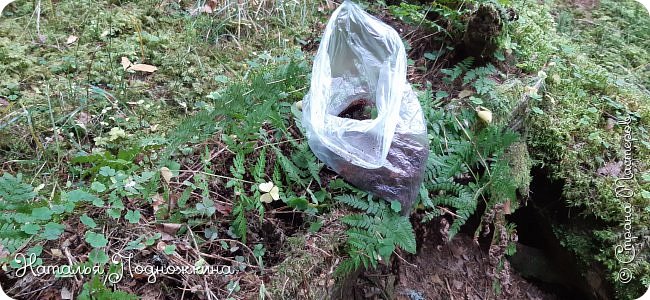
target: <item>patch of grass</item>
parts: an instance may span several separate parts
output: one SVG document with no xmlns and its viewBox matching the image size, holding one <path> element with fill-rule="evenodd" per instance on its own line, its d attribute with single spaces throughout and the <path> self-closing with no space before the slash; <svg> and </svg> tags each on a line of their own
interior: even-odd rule
<svg viewBox="0 0 650 300">
<path fill-rule="evenodd" d="M 283 197 L 301 193 L 296 199 L 304 199 L 309 178 L 321 168 L 305 145 L 299 146 L 299 139 L 281 140 L 281 132 L 262 133 L 268 121 L 288 133 L 297 130 L 290 119 L 291 103 L 303 96 L 307 71 L 302 55 L 297 48 L 310 39 L 314 25 L 322 20 L 315 3 L 307 1 L 274 2 L 214 1 L 221 9 L 209 13 L 196 10 L 198 2 L 105 1 L 37 2 L 15 2 L 6 8 L 0 21 L 0 132 L 1 179 L 22 172 L 35 199 L 32 208 L 6 203 L 17 190 L 3 191 L 2 213 L 22 213 L 27 226 L 22 230 L 8 214 L 2 224 L 2 261 L 8 262 L 6 253 L 30 246 L 66 250 L 69 245 L 49 242 L 75 238 L 78 233 L 82 244 L 71 250 L 81 263 L 108 267 L 108 256 L 121 251 L 139 251 L 145 249 L 169 260 L 186 251 L 184 244 L 197 246 L 198 253 L 190 254 L 189 264 L 226 263 L 237 268 L 249 266 L 256 272 L 265 268 L 269 253 L 256 234 L 249 247 L 237 239 L 245 240 L 246 229 L 229 228 L 229 221 L 224 217 L 232 213 L 241 224 L 252 222 L 257 231 L 261 223 L 255 222 L 248 210 L 262 210 L 259 190 L 248 196 L 248 189 L 266 181 L 283 182 L 282 171 L 293 172 L 294 176 L 286 180 L 299 180 L 303 190 L 281 190 Z M 260 285 L 221 278 L 201 292 L 223 291 L 241 298 Z M 238 151 L 237 160 L 247 160 L 254 147 L 256 155 L 263 150 L 271 163 L 260 157 L 256 169 L 238 170 L 230 154 Z M 120 64 L 123 57 L 134 63 L 150 64 L 159 68 L 153 73 L 128 71 Z M 211 171 L 210 143 L 204 139 L 215 136 L 224 153 Z M 197 124 L 186 120 L 189 115 L 191 120 L 203 119 L 203 134 L 183 136 L 179 129 Z M 87 282 L 82 295 L 112 294 L 101 286 Z M 57 256 L 37 250 L 40 263 L 63 264 Z M 53 211 L 52 220 L 29 221 L 33 209 L 39 214 Z M 189 156 L 201 159 L 201 168 L 179 164 Z M 201 251 L 215 253 L 215 244 L 223 256 L 203 257 Z M 258 118 L 245 118 L 249 108 L 257 108 Z M 220 184 L 243 195 L 213 189 Z M 293 153 L 284 146 L 291 143 L 301 151 Z M 203 278 L 190 276 L 182 278 L 188 283 Z M 229 178 L 230 182 L 215 183 L 214 178 Z M 294 205 L 307 205 L 309 201 L 293 200 Z M 163 242 L 161 238 L 163 232 L 174 237 Z M 279 67 L 275 57 L 286 53 Z M 324 201 L 324 195 L 318 188 L 313 192 Z M 175 226 L 182 221 L 190 223 L 187 227 Z M 302 64 L 288 64 L 299 58 Z M 187 175 L 185 182 L 174 180 Z M 275 166 L 276 157 L 284 162 Z"/>
<path fill-rule="evenodd" d="M 294 104 L 304 96 L 309 78 L 309 62 L 298 48 L 312 42 L 313 29 L 320 24 L 319 1 L 242 1 L 176 2 L 80 0 L 72 2 L 22 2 L 11 4 L 0 20 L 0 89 L 0 141 L 2 210 L 13 213 L 0 219 L 2 246 L 12 252 L 30 246 L 26 253 L 37 253 L 41 263 L 62 264 L 68 259 L 42 250 L 60 248 L 81 258 L 73 263 L 113 268 L 107 257 L 126 250 L 136 254 L 136 262 L 161 261 L 198 266 L 225 264 L 244 273 L 229 277 L 180 276 L 163 284 L 168 295 L 180 296 L 180 286 L 190 286 L 195 293 L 225 295 L 232 298 L 249 298 L 269 292 L 282 295 L 286 283 L 264 279 L 272 272 L 287 280 L 297 275 L 331 277 L 336 259 L 316 257 L 318 251 L 292 252 L 308 244 L 295 237 L 327 234 L 327 242 L 346 245 L 321 250 L 334 257 L 348 259 L 340 270 L 351 273 L 361 266 L 376 266 L 380 258 L 386 262 L 400 248 L 413 253 L 416 245 L 410 222 L 399 214 L 397 205 L 346 197 L 359 192 L 326 170 L 310 150 L 301 131 L 300 112 Z M 535 159 L 549 166 L 557 178 L 566 180 L 564 196 L 569 203 L 604 222 L 593 237 L 580 236 L 566 230 L 558 234 L 587 262 L 600 261 L 613 272 L 621 265 L 612 258 L 611 247 L 621 240 L 625 210 L 612 191 L 613 178 L 596 174 L 600 167 L 623 158 L 624 152 L 618 145 L 625 134 L 620 127 L 608 128 L 608 120 L 631 115 L 634 125 L 631 134 L 638 138 L 633 154 L 647 162 L 649 118 L 647 80 L 634 72 L 647 66 L 647 30 L 622 31 L 620 26 L 648 27 L 629 4 L 620 7 L 607 0 L 592 16 L 605 23 L 595 28 L 579 25 L 582 17 L 565 10 L 557 25 L 548 4 L 514 2 L 520 20 L 507 26 L 498 41 L 504 52 L 496 60 L 535 75 L 512 74 L 500 63 L 474 68 L 469 58 L 441 71 L 441 91 L 425 88 L 420 95 L 430 134 L 430 154 L 418 209 L 428 219 L 445 214 L 454 220 L 448 232 L 451 238 L 484 201 L 490 218 L 481 218 L 485 223 L 498 222 L 500 234 L 491 243 L 510 248 L 513 228 L 504 222 L 504 215 L 518 207 L 516 192 L 527 194 L 530 164 L 527 146 Z M 525 145 L 505 126 L 523 96 L 531 98 Z M 468 8 L 436 5 L 427 8 L 450 22 L 445 28 L 426 22 L 432 29 L 459 31 Z M 650 281 L 645 251 L 634 263 L 634 290 L 617 284 L 623 299 Z M 128 285 L 103 286 L 95 276 L 81 291 L 83 296 L 121 294 Z M 154 73 L 127 71 L 121 64 L 122 58 L 158 67 Z M 422 18 L 424 6 L 392 8 L 399 17 Z M 631 220 L 634 232 L 647 236 L 647 213 Z M 336 222 L 322 223 L 322 219 L 345 210 L 348 231 Z M 630 200 L 637 208 L 648 210 L 648 193 L 643 191 Z M 494 123 L 476 117 L 478 105 L 494 111 Z M 634 181 L 636 190 L 650 190 L 647 173 Z M 289 260 L 328 265 L 312 271 Z M 287 293 L 300 296 L 301 281 L 290 283 Z M 336 205 L 340 201 L 363 211 L 357 215 Z M 546 85 L 539 91 L 525 87 L 541 80 Z M 15 199 L 28 200 L 30 207 L 12 206 Z M 623 45 L 632 45 L 624 51 L 610 50 Z M 61 241 L 78 240 L 78 248 Z M 24 173 L 22 181 L 9 174 Z M 329 281 L 315 290 L 326 290 Z M 429 61 L 438 57 L 427 51 Z M 604 62 L 620 61 L 622 67 Z M 582 42 L 587 37 L 601 42 Z"/>
</svg>

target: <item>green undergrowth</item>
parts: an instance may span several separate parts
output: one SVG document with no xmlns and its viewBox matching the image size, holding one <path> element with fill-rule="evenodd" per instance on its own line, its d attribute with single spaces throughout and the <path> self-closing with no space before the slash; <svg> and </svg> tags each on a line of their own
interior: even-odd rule
<svg viewBox="0 0 650 300">
<path fill-rule="evenodd" d="M 76 233 L 85 244 L 75 256 L 86 258 L 75 262 L 74 267 L 98 266 L 111 272 L 123 266 L 113 264 L 108 257 L 123 251 L 148 251 L 164 257 L 187 257 L 196 267 L 209 263 L 193 250 L 225 258 L 232 267 L 261 276 L 270 269 L 269 260 L 282 259 L 290 249 L 273 248 L 268 240 L 282 237 L 264 237 L 266 225 L 286 222 L 275 216 L 278 210 L 299 214 L 303 224 L 279 225 L 279 231 L 317 234 L 323 225 L 323 216 L 340 210 L 352 211 L 338 221 L 345 225 L 343 246 L 335 254 L 343 258 L 335 273 L 341 276 L 388 261 L 395 251 L 416 252 L 414 228 L 397 203 L 376 199 L 327 173 L 311 151 L 303 135 L 299 109 L 294 105 L 307 91 L 310 69 L 304 54 L 291 45 L 304 45 L 320 15 L 311 3 L 297 2 L 243 11 L 239 5 L 211 14 L 194 12 L 197 3 L 87 1 L 52 3 L 17 2 L 3 12 L 0 42 L 0 74 L 4 79 L 0 86 L 0 155 L 4 161 L 0 183 L 0 208 L 5 213 L 0 221 L 3 269 L 16 270 L 23 262 L 9 261 L 17 253 L 34 254 L 33 265 L 64 263 L 48 252 Z M 453 220 L 448 237 L 452 238 L 483 201 L 489 209 L 508 202 L 514 211 L 517 207 L 515 191 L 519 186 L 507 180 L 512 170 L 504 155 L 516 136 L 503 127 L 479 120 L 471 108 L 495 97 L 494 67 L 472 68 L 469 59 L 465 64 L 445 71 L 449 84 L 458 79 L 477 93 L 460 106 L 441 107 L 443 93 L 426 88 L 419 95 L 429 125 L 431 150 L 417 210 L 428 220 L 445 214 Z M 215 288 L 242 299 L 266 289 L 262 279 L 244 287 L 242 282 L 224 277 L 211 283 Z M 80 289 L 80 298 L 124 296 L 120 283 L 112 287 L 103 278 L 93 277 Z M 158 67 L 153 73 L 128 70 L 125 61 Z M 203 286 L 199 276 L 184 279 Z"/>
<path fill-rule="evenodd" d="M 549 171 L 554 179 L 564 183 L 562 196 L 568 205 L 581 213 L 571 216 L 583 221 L 558 226 L 556 234 L 567 248 L 577 254 L 586 270 L 596 261 L 607 268 L 606 278 L 614 285 L 617 298 L 632 299 L 643 293 L 650 284 L 650 268 L 647 243 L 650 205 L 648 166 L 650 150 L 650 94 L 647 83 L 647 67 L 650 62 L 648 39 L 650 20 L 644 8 L 633 1 L 602 1 L 596 10 L 585 10 L 562 3 L 548 1 L 543 5 L 519 3 L 515 6 L 521 17 L 511 33 L 520 68 L 532 73 L 538 73 L 545 83 L 542 90 L 531 99 L 532 111 L 528 120 L 527 138 L 533 159 Z M 615 257 L 615 245 L 625 245 L 626 228 L 630 230 L 626 235 L 634 237 L 635 252 L 633 259 L 628 251 Z M 631 270 L 632 279 L 631 283 L 623 283 L 619 273 L 623 267 Z M 630 260 L 629 264 L 621 263 Z"/>
<path fill-rule="evenodd" d="M 277 64 L 268 71 L 254 72 L 249 81 L 234 84 L 214 95 L 214 108 L 188 118 L 170 133 L 170 144 L 164 157 L 173 157 L 175 151 L 184 144 L 195 145 L 219 133 L 221 141 L 233 152 L 232 163 L 228 168 L 231 177 L 224 177 L 225 187 L 234 189 L 232 233 L 244 241 L 252 225 L 263 219 L 267 206 L 260 201 L 263 194 L 260 184 L 269 182 L 278 187 L 279 198 L 285 205 L 305 213 L 304 217 L 313 222 L 310 228 L 319 228 L 317 215 L 333 211 L 338 203 L 343 203 L 362 213 L 344 216 L 340 221 L 348 226 L 346 246 L 347 258 L 337 268 L 336 275 L 343 276 L 351 273 L 361 267 L 374 269 L 380 261 L 388 261 L 397 248 L 414 254 L 416 242 L 412 226 L 407 218 L 398 214 L 402 209 L 397 202 L 388 202 L 376 199 L 338 179 L 322 185 L 322 166 L 311 152 L 302 136 L 288 130 L 294 123 L 300 129 L 300 112 L 291 103 L 304 95 L 304 88 L 296 94 L 292 93 L 297 86 L 306 86 L 306 77 L 299 74 L 305 71 L 303 63 L 288 63 L 277 60 Z M 516 189 L 521 187 L 510 179 L 513 173 L 504 153 L 518 137 L 503 126 L 493 126 L 479 120 L 473 110 L 447 111 L 436 104 L 432 91 L 428 89 L 421 93 L 420 98 L 429 124 L 431 148 L 424 184 L 420 190 L 421 203 L 418 207 L 426 214 L 425 222 L 442 214 L 448 208 L 453 210 L 454 221 L 449 231 L 449 238 L 453 237 L 472 214 L 476 212 L 479 202 L 484 201 L 489 209 L 507 202 L 513 211 L 517 208 Z M 182 161 L 184 155 L 178 154 L 176 159 Z M 215 118 L 224 121 L 215 124 Z M 203 206 L 208 205 L 204 196 Z"/>
<path fill-rule="evenodd" d="M 292 253 L 292 248 L 310 244 L 302 240 L 322 233 L 338 243 L 325 250 L 337 258 L 319 258 L 317 263 L 341 262 L 327 271 L 323 266 L 317 276 L 343 275 L 389 262 L 394 252 L 414 253 L 418 245 L 411 222 L 397 202 L 383 201 L 355 188 L 327 170 L 308 148 L 296 102 L 303 98 L 309 85 L 310 62 L 297 45 L 305 45 L 321 16 L 315 4 L 299 1 L 244 10 L 238 5 L 210 14 L 193 11 L 199 3 L 173 2 L 91 1 L 51 3 L 20 2 L 9 7 L 0 21 L 0 75 L 6 78 L 0 85 L 0 157 L 4 160 L 0 185 L 0 241 L 4 269 L 19 267 L 5 254 L 34 253 L 38 264 L 59 262 L 45 250 L 57 247 L 59 240 L 77 233 L 86 245 L 77 266 L 99 265 L 111 271 L 109 256 L 119 251 L 145 251 L 168 257 L 182 257 L 199 266 L 221 262 L 199 253 L 223 258 L 229 265 L 253 275 L 245 281 L 224 277 L 209 283 L 212 288 L 237 299 L 265 294 L 266 288 L 284 289 L 283 284 L 265 279 L 274 266 L 285 279 L 305 270 L 289 266 L 285 259 L 296 257 L 312 262 L 313 253 Z M 500 49 L 493 62 L 476 68 L 471 57 L 439 72 L 445 88 L 454 94 L 425 85 L 417 88 L 428 126 L 430 153 L 415 212 L 426 222 L 441 216 L 451 219 L 447 237 L 454 237 L 473 214 L 500 214 L 480 218 L 486 227 L 519 208 L 518 195 L 528 195 L 530 161 L 526 147 L 530 147 L 533 158 L 551 168 L 556 177 L 566 180 L 565 195 L 568 202 L 612 226 L 598 229 L 586 247 L 576 248 L 585 260 L 595 259 L 615 270 L 610 251 L 591 251 L 601 245 L 613 245 L 621 234 L 622 205 L 611 193 L 612 178 L 594 174 L 603 164 L 622 157 L 622 128 L 605 129 L 609 117 L 633 116 L 636 157 L 648 157 L 648 113 L 646 83 L 629 73 L 599 65 L 600 59 L 609 61 L 609 56 L 598 56 L 599 48 L 571 46 L 579 36 L 559 32 L 547 6 L 516 3 L 519 20 L 508 26 L 499 40 Z M 531 112 L 528 130 L 521 136 L 507 127 L 512 112 L 529 86 L 542 79 L 546 89 L 531 94 Z M 431 7 L 451 21 L 444 28 L 431 25 L 431 30 L 460 31 L 471 8 L 456 11 L 444 5 Z M 643 65 L 643 30 L 623 38 L 636 46 L 622 62 L 629 71 Z M 122 295 L 95 277 L 82 286 L 80 297 Z M 496 223 L 493 244 L 513 248 L 514 237 L 511 225 Z M 122 56 L 134 63 L 150 64 L 159 68 L 153 74 L 124 70 Z M 402 6 L 391 11 L 405 19 L 421 17 L 421 7 Z M 635 262 L 635 282 L 647 280 L 648 261 L 639 256 Z M 639 212 L 633 220 L 634 232 L 647 235 L 648 218 Z M 499 67 L 515 58 L 517 67 L 534 75 L 521 77 Z M 634 195 L 634 206 L 648 210 L 647 192 Z M 476 110 L 491 109 L 495 120 L 479 119 Z M 195 286 L 204 286 L 203 277 L 183 278 Z M 636 182 L 647 190 L 647 176 L 638 176 Z M 345 212 L 339 220 L 324 222 L 329 216 Z M 300 284 L 290 284 L 296 294 Z"/>
<path fill-rule="evenodd" d="M 254 67 L 246 76 L 210 93 L 203 107 L 179 123 L 164 136 L 146 135 L 135 143 L 121 130 L 110 130 L 100 149 L 78 152 L 69 161 L 70 180 L 60 192 L 36 195 L 31 185 L 26 185 L 30 199 L 51 199 L 44 210 L 49 219 L 25 219 L 31 225 L 16 231 L 20 238 L 10 250 L 11 255 L 28 236 L 40 256 L 46 240 L 55 240 L 62 236 L 64 224 L 76 215 L 85 230 L 83 239 L 91 247 L 88 264 L 110 265 L 108 258 L 116 241 L 100 228 L 110 223 L 134 230 L 133 226 L 145 222 L 188 225 L 178 232 L 178 237 L 191 232 L 201 233 L 201 238 L 191 237 L 199 251 L 224 235 L 248 245 L 253 249 L 252 257 L 236 256 L 231 259 L 264 268 L 268 250 L 256 231 L 268 220 L 267 210 L 285 207 L 300 212 L 311 231 L 317 232 L 322 224 L 318 215 L 334 211 L 343 203 L 361 212 L 347 215 L 339 221 L 348 226 L 342 262 L 337 268 L 336 275 L 345 275 L 361 267 L 374 268 L 381 261 L 387 261 L 398 248 L 411 253 L 415 252 L 417 242 L 409 219 L 401 215 L 399 203 L 374 199 L 339 179 L 324 182 L 321 164 L 311 152 L 301 132 L 300 113 L 294 104 L 304 96 L 308 81 L 308 66 L 300 51 L 269 59 L 261 57 L 248 62 Z M 419 209 L 427 215 L 425 221 L 449 211 L 454 219 L 448 237 L 453 237 L 482 201 L 489 207 L 510 202 L 516 208 L 515 185 L 508 179 L 511 173 L 510 164 L 501 157 L 517 136 L 498 126 L 481 121 L 472 110 L 447 111 L 441 107 L 430 88 L 421 93 L 420 98 L 429 124 L 431 148 Z M 144 232 L 123 242 L 122 249 L 137 251 L 160 245 L 160 233 Z M 161 253 L 172 255 L 178 251 L 177 243 L 163 243 Z M 224 210 L 214 197 L 216 191 L 225 196 L 230 210 Z M 23 194 L 9 194 L 4 210 L 13 211 L 12 202 Z M 223 242 L 218 253 L 227 256 L 236 249 Z M 32 218 L 38 218 L 41 209 L 24 210 Z M 64 215 L 58 221 L 42 224 L 59 214 Z M 234 287 L 238 282 L 222 282 L 225 287 Z M 6 181 L 19 180 L 6 174 Z M 197 164 L 196 170 L 185 168 Z M 216 150 L 223 155 L 214 156 Z"/>
<path fill-rule="evenodd" d="M 281 196 L 294 206 L 311 209 L 303 197 L 308 181 L 319 182 L 318 169 L 322 166 L 300 139 L 282 140 L 294 127 L 286 116 L 291 114 L 291 104 L 303 96 L 308 70 L 298 47 L 311 41 L 312 29 L 323 17 L 314 3 L 306 1 L 249 3 L 223 0 L 224 8 L 209 13 L 199 10 L 204 2 L 98 1 L 31 2 L 16 1 L 5 8 L 0 19 L 0 134 L 0 209 L 3 213 L 0 222 L 0 257 L 4 271 L 15 269 L 20 265 L 9 260 L 16 253 L 35 254 L 35 265 L 67 263 L 50 254 L 49 249 L 63 250 L 60 242 L 76 233 L 85 244 L 74 256 L 83 258 L 72 267 L 97 266 L 110 270 L 115 267 L 107 257 L 120 251 L 154 251 L 167 257 L 177 255 L 181 243 L 192 230 L 198 230 L 202 236 L 193 242 L 203 248 L 218 242 L 221 253 L 238 268 L 244 263 L 263 268 L 265 247 L 257 241 L 251 245 L 252 252 L 242 255 L 234 241 L 247 241 L 247 211 L 264 211 L 258 184 L 270 181 L 280 186 L 285 180 L 303 189 L 280 189 Z M 232 219 L 218 219 L 213 178 L 229 178 L 220 184 L 232 191 L 227 214 L 232 211 Z M 229 148 L 214 166 L 204 148 L 194 143 L 214 136 Z M 99 281 L 94 278 L 85 284 L 79 297 L 116 297 L 105 287 L 106 276 Z M 205 163 L 186 182 L 169 182 L 169 178 L 181 175 L 180 168 L 188 157 Z M 172 241 L 162 242 L 160 230 L 143 229 L 150 225 L 189 223 L 180 229 Z M 241 298 L 239 281 L 215 282 L 215 290 L 221 289 Z M 154 73 L 127 70 L 123 63 L 127 59 L 133 64 L 148 64 L 158 68 Z M 325 194 L 317 188 L 311 195 L 316 199 L 325 200 Z M 249 168 L 249 154 L 256 153 L 254 168 Z M 296 145 L 296 154 L 284 147 L 285 143 Z M 207 264 L 205 259 L 198 257 L 190 263 Z M 278 127 L 278 131 L 263 131 L 270 124 Z M 200 131 L 187 132 L 189 126 Z"/>
<path fill-rule="evenodd" d="M 90 151 L 90 146 L 104 142 L 113 127 L 123 130 L 129 141 L 153 133 L 164 133 L 186 114 L 201 109 L 207 102 L 204 96 L 224 86 L 232 79 L 245 78 L 252 65 L 248 62 L 258 56 L 268 59 L 310 37 L 312 24 L 320 20 L 320 16 L 311 4 L 302 1 L 275 5 L 268 3 L 253 7 L 226 0 L 227 8 L 213 13 L 196 12 L 198 2 L 163 3 L 148 1 L 86 1 L 40 2 L 18 1 L 4 9 L 0 29 L 0 97 L 9 103 L 0 107 L 0 113 L 4 117 L 0 125 L 0 151 L 7 160 L 15 160 L 25 168 L 32 168 L 42 157 L 58 156 L 57 163 L 69 154 L 66 149 Z M 152 65 L 159 69 L 154 73 L 127 71 L 121 64 L 123 57 L 132 62 Z M 265 24 L 252 26 L 253 21 Z M 57 146 L 48 148 L 50 142 Z M 11 139 L 12 134 L 21 138 Z"/>
</svg>

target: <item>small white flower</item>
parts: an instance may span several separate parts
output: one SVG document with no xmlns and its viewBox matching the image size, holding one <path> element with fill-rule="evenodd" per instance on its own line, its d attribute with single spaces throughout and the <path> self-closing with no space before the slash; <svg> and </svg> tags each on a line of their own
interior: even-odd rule
<svg viewBox="0 0 650 300">
<path fill-rule="evenodd" d="M 272 201 L 279 200 L 279 187 L 275 186 L 273 182 L 270 181 L 266 183 L 259 184 L 259 190 L 265 193 L 260 197 L 260 201 L 266 203 L 271 203 Z"/>
<path fill-rule="evenodd" d="M 136 186 L 136 182 L 132 180 L 130 180 L 130 181 L 126 183 L 124 187 L 127 188 L 132 188 Z"/>
</svg>

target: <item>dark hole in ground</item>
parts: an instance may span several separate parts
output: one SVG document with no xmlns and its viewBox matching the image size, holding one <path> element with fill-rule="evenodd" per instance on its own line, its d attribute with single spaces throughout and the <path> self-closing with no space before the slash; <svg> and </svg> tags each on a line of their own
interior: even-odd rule
<svg viewBox="0 0 650 300">
<path fill-rule="evenodd" d="M 531 196 L 526 206 L 521 207 L 507 217 L 508 221 L 515 223 L 518 236 L 517 253 L 508 259 L 517 272 L 547 292 L 551 292 L 561 299 L 604 299 L 595 295 L 611 295 L 605 286 L 602 291 L 594 292 L 593 288 L 582 275 L 581 268 L 576 257 L 570 250 L 563 247 L 553 231 L 554 226 L 571 222 L 576 222 L 578 215 L 569 208 L 562 197 L 564 182 L 551 179 L 549 171 L 541 168 L 535 168 L 531 171 L 532 179 L 530 186 Z M 581 220 L 590 229 L 593 225 L 595 220 Z"/>
<path fill-rule="evenodd" d="M 562 198 L 562 193 L 564 182 L 551 180 L 547 171 L 540 168 L 536 168 L 531 171 L 532 179 L 530 186 L 530 198 L 526 206 L 522 206 L 518 209 L 507 219 L 517 224 L 517 230 L 520 243 L 525 245 L 542 249 L 546 249 L 550 246 L 547 240 L 549 232 L 552 235 L 552 231 L 546 232 L 552 228 L 545 228 L 548 221 L 542 219 L 539 210 L 543 210 L 546 212 L 553 212 L 557 216 L 567 216 L 559 211 L 566 211 L 566 207 Z M 540 238 L 542 236 L 547 238 Z"/>
<path fill-rule="evenodd" d="M 401 251 L 401 258 L 393 257 L 389 265 L 382 265 L 377 269 L 363 272 L 348 289 L 347 296 L 334 299 L 395 299 L 402 300 L 425 299 L 556 299 L 552 294 L 541 291 L 533 284 L 513 273 L 508 280 L 510 287 L 508 292 L 495 298 L 492 293 L 493 289 L 494 276 L 487 252 L 480 249 L 474 242 L 471 236 L 464 233 L 458 234 L 449 242 L 445 233 L 445 227 L 449 224 L 445 217 L 438 217 L 426 223 L 421 223 L 422 215 L 416 213 L 410 217 L 415 230 L 418 243 L 417 254 L 412 255 Z"/>
</svg>

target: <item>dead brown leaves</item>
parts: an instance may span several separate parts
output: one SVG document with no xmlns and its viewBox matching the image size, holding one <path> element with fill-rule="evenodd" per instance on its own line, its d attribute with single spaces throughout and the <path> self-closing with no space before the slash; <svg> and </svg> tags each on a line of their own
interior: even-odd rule
<svg viewBox="0 0 650 300">
<path fill-rule="evenodd" d="M 66 45 L 70 45 L 74 43 L 78 40 L 78 37 L 74 35 L 70 35 L 67 39 L 66 41 Z"/>
<path fill-rule="evenodd" d="M 206 4 L 201 8 L 200 12 L 207 13 L 213 13 L 218 6 L 218 5 L 217 1 L 213 0 L 206 1 Z"/>
<path fill-rule="evenodd" d="M 158 68 L 152 65 L 138 63 L 134 64 L 126 57 L 121 57 L 121 62 L 120 62 L 122 66 L 125 71 L 138 72 L 152 73 L 158 70 Z"/>
</svg>

